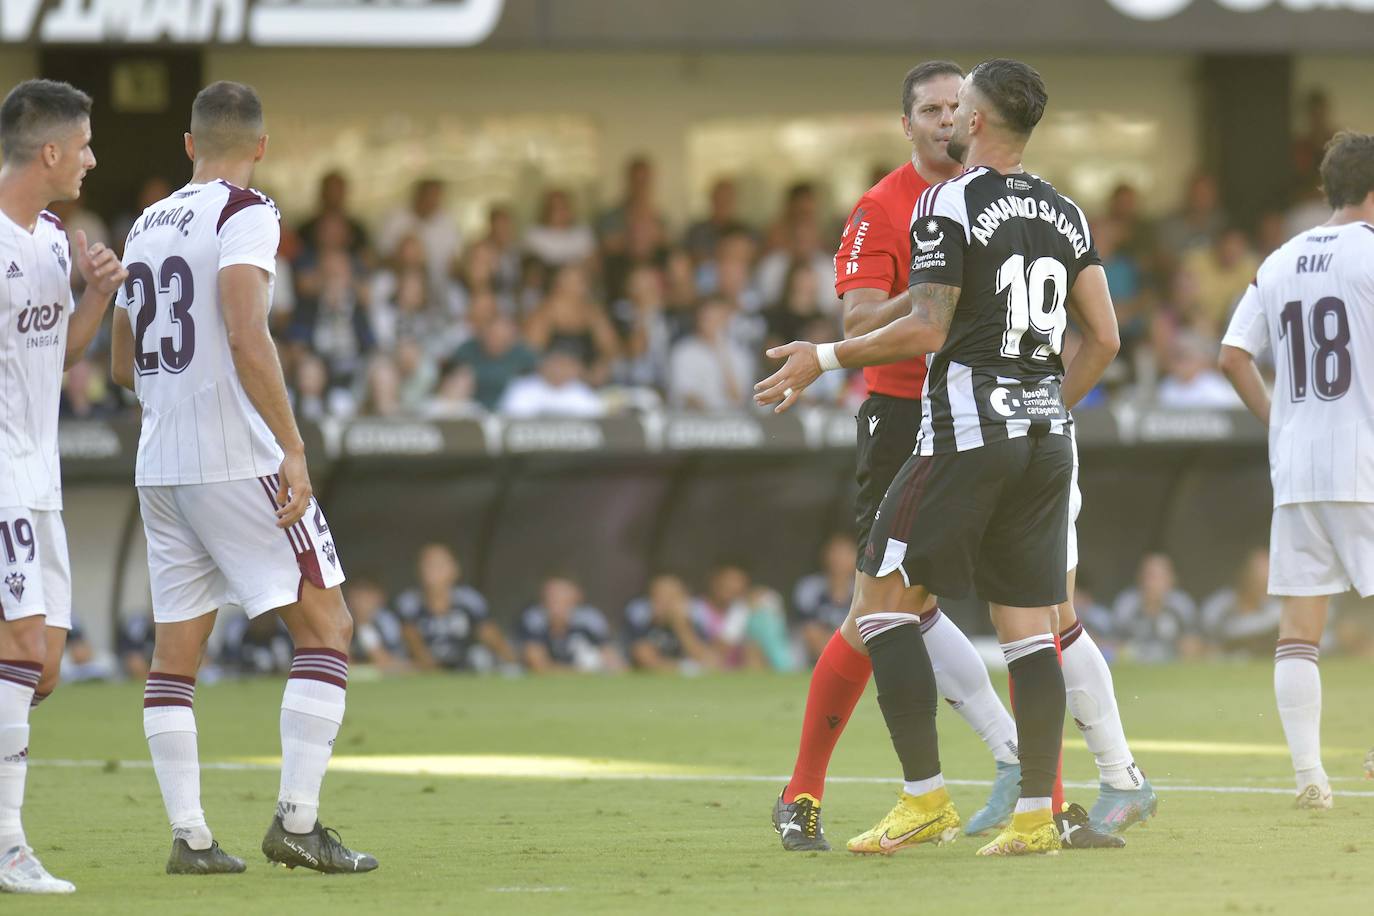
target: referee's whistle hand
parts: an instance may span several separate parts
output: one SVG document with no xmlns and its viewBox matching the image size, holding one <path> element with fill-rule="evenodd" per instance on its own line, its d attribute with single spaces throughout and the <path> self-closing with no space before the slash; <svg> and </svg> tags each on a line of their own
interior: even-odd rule
<svg viewBox="0 0 1374 916">
<path fill-rule="evenodd" d="M 760 406 L 774 405 L 774 413 L 781 413 L 793 406 L 800 397 L 802 391 L 819 377 L 822 372 L 815 344 L 795 341 L 788 344 L 770 349 L 765 354 L 771 359 L 785 359 L 784 365 L 775 373 L 755 385 L 755 403 Z"/>
</svg>

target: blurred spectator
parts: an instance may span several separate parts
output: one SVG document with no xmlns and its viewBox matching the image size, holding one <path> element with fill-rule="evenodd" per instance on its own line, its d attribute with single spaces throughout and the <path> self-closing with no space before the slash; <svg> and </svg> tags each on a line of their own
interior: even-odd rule
<svg viewBox="0 0 1374 916">
<path fill-rule="evenodd" d="M 678 332 L 666 306 L 663 275 L 657 268 L 650 265 L 640 265 L 627 276 L 625 297 L 614 304 L 611 318 L 619 333 L 621 358 L 617 362 L 612 374 L 613 380 L 621 384 L 653 387 L 662 390 L 666 388 L 669 357 L 672 342 Z"/>
<path fill-rule="evenodd" d="M 1312 229 L 1328 221 L 1332 215 L 1332 210 L 1319 184 L 1314 184 L 1300 190 L 1289 210 L 1284 214 L 1283 233 L 1286 240 Z"/>
<path fill-rule="evenodd" d="M 1171 349 L 1168 373 L 1159 386 L 1157 400 L 1158 406 L 1174 408 L 1238 408 L 1242 405 L 1234 389 L 1216 366 L 1217 347 L 1196 333 L 1184 329 L 1175 336 Z"/>
<path fill-rule="evenodd" d="M 623 197 L 619 203 L 602 214 L 597 224 L 597 234 L 600 238 L 602 250 L 608 255 L 622 254 L 628 249 L 633 225 L 637 220 L 660 238 L 665 234 L 665 223 L 654 201 L 654 172 L 652 163 L 646 156 L 638 155 L 628 161 L 625 168 Z"/>
<path fill-rule="evenodd" d="M 1152 276 L 1157 269 L 1158 247 L 1157 229 L 1153 221 L 1145 215 L 1140 205 L 1140 195 L 1135 187 L 1127 183 L 1121 183 L 1114 187 L 1108 200 L 1106 221 L 1114 222 L 1118 236 L 1117 247 L 1122 254 L 1131 259 L 1146 276 Z"/>
<path fill-rule="evenodd" d="M 806 327 L 815 320 L 823 317 L 819 307 L 816 292 L 818 280 L 812 265 L 804 261 L 792 261 L 788 268 L 781 298 L 764 312 L 767 331 L 765 345 L 771 347 L 797 340 L 804 339 Z"/>
<path fill-rule="evenodd" d="M 510 314 L 514 314 L 514 301 L 507 291 L 514 288 L 514 277 L 509 287 L 503 282 L 498 273 L 501 264 L 499 251 L 491 242 L 484 240 L 468 247 L 461 259 L 451 298 L 451 311 L 456 315 L 463 316 L 470 322 L 474 321 L 472 314 L 474 301 L 488 296 L 498 304 L 498 310 Z"/>
<path fill-rule="evenodd" d="M 398 342 L 393 359 L 398 373 L 398 398 L 400 411 L 410 415 L 420 415 L 438 383 L 439 372 L 437 362 L 428 354 L 420 343 L 411 337 Z"/>
<path fill-rule="evenodd" d="M 151 613 L 128 617 L 119 622 L 115 636 L 116 653 L 125 678 L 135 682 L 143 682 L 151 668 L 154 647 L 155 627 Z"/>
<path fill-rule="evenodd" d="M 1153 663 L 1170 661 L 1177 657 L 1196 657 L 1202 653 L 1202 644 L 1194 632 L 1196 621 L 1196 607 L 1193 599 L 1177 587 L 1174 568 L 1169 556 L 1153 552 L 1142 559 L 1136 584 L 1119 595 L 1114 605 L 1112 630 L 1132 658 L 1138 662 Z"/>
<path fill-rule="evenodd" d="M 696 332 L 672 347 L 668 379 L 669 402 L 677 409 L 719 411 L 745 408 L 754 380 L 754 361 L 749 351 L 730 338 L 729 332 L 733 311 L 728 302 L 718 298 L 707 298 L 697 309 Z"/>
<path fill-rule="evenodd" d="M 1284 233 L 1284 215 L 1276 211 L 1267 211 L 1260 216 L 1255 235 L 1255 253 L 1261 261 L 1287 242 L 1288 238 Z"/>
<path fill-rule="evenodd" d="M 798 266 L 809 267 L 814 276 L 814 282 L 810 285 L 809 294 L 818 308 L 828 314 L 837 314 L 840 302 L 833 294 L 835 271 L 833 253 L 826 251 L 820 243 L 820 229 L 813 220 L 793 227 L 785 246 L 769 253 L 758 264 L 753 285 L 763 302 L 779 302 L 788 292 L 788 284 Z"/>
<path fill-rule="evenodd" d="M 1235 228 L 1228 228 L 1217 235 L 1212 244 L 1204 248 L 1196 248 L 1184 255 L 1179 269 L 1192 276 L 1194 313 L 1185 316 L 1193 325 L 1211 338 L 1219 340 L 1233 308 L 1256 275 L 1259 263 L 1244 233 Z"/>
<path fill-rule="evenodd" d="M 596 252 L 596 237 L 590 225 L 577 219 L 569 193 L 561 188 L 545 192 L 538 223 L 526 230 L 523 242 L 524 249 L 545 265 L 552 266 L 587 263 Z"/>
<path fill-rule="evenodd" d="M 318 231 L 322 221 L 341 220 L 346 228 L 344 246 L 352 255 L 364 259 L 368 252 L 368 234 L 362 223 L 347 211 L 348 181 L 341 171 L 331 170 L 320 179 L 317 209 L 313 215 L 299 226 L 298 232 L 304 244 L 318 250 L 320 246 Z"/>
<path fill-rule="evenodd" d="M 69 683 L 110 680 L 116 673 L 114 666 L 108 657 L 97 654 L 94 650 L 80 625 L 74 623 L 68 634 L 60 671 L 62 680 Z"/>
<path fill-rule="evenodd" d="M 557 344 L 549 349 L 540 360 L 538 373 L 518 379 L 510 384 L 500 402 L 498 411 L 511 417 L 524 418 L 544 416 L 594 418 L 605 414 L 605 407 L 599 396 L 581 377 L 583 369 L 577 355 L 564 344 Z"/>
<path fill-rule="evenodd" d="M 692 224 L 685 233 L 683 244 L 688 254 L 698 263 L 714 256 L 719 240 L 727 234 L 742 233 L 748 235 L 752 234 L 749 226 L 740 219 L 737 212 L 737 189 L 733 178 L 720 178 L 712 186 L 710 192 L 710 208 L 707 217 Z"/>
<path fill-rule="evenodd" d="M 293 316 L 287 338 L 306 346 L 325 361 L 331 379 L 342 384 L 349 384 L 361 370 L 366 356 L 375 348 L 376 340 L 367 311 L 360 297 L 352 259 L 343 250 L 328 250 L 321 255 L 319 265 L 320 287 L 317 295 L 302 299 Z"/>
<path fill-rule="evenodd" d="M 1167 266 L 1171 269 L 1188 251 L 1209 246 L 1226 226 L 1227 219 L 1221 207 L 1219 192 L 1215 177 L 1206 173 L 1197 173 L 1189 182 L 1183 207 L 1159 223 L 1158 240 Z"/>
<path fill-rule="evenodd" d="M 319 357 L 311 352 L 297 356 L 291 390 L 293 397 L 293 408 L 297 417 L 314 422 L 319 422 L 327 418 L 349 418 L 356 412 L 357 406 L 356 400 L 348 389 L 330 385 L 327 366 Z"/>
<path fill-rule="evenodd" d="M 717 666 L 717 658 L 708 646 L 710 623 L 709 615 L 702 603 L 692 598 L 685 585 L 676 575 L 657 575 L 650 583 L 647 595 L 630 602 L 625 611 L 627 642 L 630 660 L 636 668 L 654 671 L 677 670 L 690 673 Z"/>
<path fill-rule="evenodd" d="M 687 253 L 680 248 L 670 251 L 665 261 L 664 272 L 664 297 L 668 308 L 675 316 L 685 316 L 678 323 L 691 324 L 690 316 L 699 298 L 696 269 Z"/>
<path fill-rule="evenodd" d="M 365 394 L 360 411 L 361 415 L 375 417 L 395 417 L 401 414 L 401 399 L 402 377 L 396 362 L 388 355 L 376 355 L 369 361 L 365 381 Z"/>
<path fill-rule="evenodd" d="M 601 305 L 590 298 L 589 284 L 585 269 L 579 266 L 565 265 L 555 272 L 549 294 L 527 321 L 524 329 L 527 342 L 538 351 L 544 351 L 556 345 L 577 356 L 586 371 L 588 381 L 594 385 L 602 385 L 609 376 L 618 350 L 618 339 L 614 328 Z"/>
<path fill-rule="evenodd" d="M 497 261 L 492 282 L 496 291 L 508 296 L 514 292 L 520 280 L 522 255 L 519 236 L 514 215 L 508 206 L 496 205 L 491 208 L 488 215 L 488 233 L 482 241 L 491 248 Z"/>
<path fill-rule="evenodd" d="M 451 284 L 445 279 L 438 286 L 428 273 L 423 246 L 419 238 L 413 235 L 402 238 L 382 269 L 374 273 L 370 288 L 370 324 L 378 344 L 384 350 L 392 349 L 400 338 L 409 337 L 426 342 L 426 348 L 438 356 L 460 343 L 467 328 L 455 318 L 458 313 L 458 299 Z"/>
<path fill-rule="evenodd" d="M 499 661 L 514 666 L 516 657 L 500 628 L 490 618 L 486 601 L 478 591 L 461 583 L 462 569 L 454 553 L 444 544 L 430 543 L 421 548 L 417 562 L 418 585 L 400 594 L 393 604 L 401 621 L 403 639 L 414 666 L 422 670 L 433 669 L 491 671 Z"/>
<path fill-rule="evenodd" d="M 378 251 L 381 256 L 390 257 L 396 250 L 402 239 L 409 235 L 415 235 L 420 239 L 426 255 L 426 264 L 430 280 L 438 289 L 446 281 L 452 264 L 460 252 L 462 241 L 457 222 L 443 207 L 445 188 L 443 181 L 427 177 L 414 183 L 410 206 L 394 211 L 384 219 L 378 240 Z"/>
<path fill-rule="evenodd" d="M 807 181 L 792 183 L 785 191 L 783 206 L 778 218 L 769 228 L 765 240 L 765 249 L 770 252 L 788 246 L 797 228 L 808 224 L 819 229 L 820 221 L 820 204 L 815 185 Z"/>
<path fill-rule="evenodd" d="M 347 604 L 354 622 L 354 636 L 350 654 L 354 665 L 372 665 L 384 673 L 404 672 L 410 667 L 405 657 L 404 637 L 400 620 L 385 607 L 385 592 L 375 580 L 367 575 L 351 575 L 344 587 Z"/>
<path fill-rule="evenodd" d="M 610 630 L 603 612 L 586 604 L 580 586 L 568 576 L 554 575 L 547 578 L 542 585 L 540 603 L 525 610 L 518 620 L 518 634 L 524 665 L 532 673 L 546 673 L 559 671 L 612 672 L 623 670 L 624 664 L 610 638 Z"/>
<path fill-rule="evenodd" d="M 167 180 L 160 176 L 152 176 L 145 179 L 139 187 L 132 210 L 123 212 L 113 220 L 110 231 L 112 246 L 122 257 L 124 246 L 128 235 L 135 221 L 147 208 L 171 195 L 175 190 Z M 278 283 L 282 282 L 278 276 Z"/>
<path fill-rule="evenodd" d="M 1110 645 L 1114 640 L 1113 612 L 1098 599 L 1094 580 L 1081 569 L 1074 575 L 1072 599 L 1075 615 L 1100 643 L 1104 642 Z"/>
<path fill-rule="evenodd" d="M 637 212 L 631 214 L 625 234 L 625 243 L 619 250 L 606 254 L 603 261 L 602 280 L 606 296 L 611 302 L 625 296 L 628 275 L 638 267 L 660 265 L 668 254 L 661 223 L 649 213 Z"/>
<path fill-rule="evenodd" d="M 789 637 L 781 599 L 773 590 L 752 584 L 748 574 L 740 565 L 726 562 L 712 570 L 704 599 L 711 642 L 728 667 L 769 668 L 779 671 L 793 670 L 797 663 Z"/>
<path fill-rule="evenodd" d="M 117 394 L 108 382 L 109 376 L 108 371 L 98 371 L 89 357 L 84 357 L 69 367 L 64 378 L 59 405 L 59 416 L 82 419 L 105 418 L 117 412 L 121 405 Z"/>
<path fill-rule="evenodd" d="M 1305 97 L 1303 107 L 1304 126 L 1293 141 L 1291 149 L 1292 170 L 1296 188 L 1302 193 L 1321 184 L 1319 167 L 1327 144 L 1336 132 L 1332 124 L 1329 99 L 1324 90 L 1312 89 Z"/>
<path fill-rule="evenodd" d="M 852 602 L 857 558 L 857 547 L 853 537 L 843 534 L 835 534 L 828 539 L 821 553 L 821 570 L 798 580 L 793 593 L 793 608 L 800 623 L 801 636 L 811 661 L 817 659 L 832 636 L 846 619 Z"/>
<path fill-rule="evenodd" d="M 513 320 L 503 315 L 498 315 L 485 324 L 476 336 L 460 346 L 454 353 L 445 375 L 455 370 L 464 370 L 472 375 L 475 385 L 473 396 L 486 410 L 495 410 L 508 388 L 514 380 L 535 370 L 538 363 L 535 353 L 520 339 L 518 329 Z"/>
<path fill-rule="evenodd" d="M 1203 604 L 1201 613 L 1203 629 L 1218 648 L 1224 652 L 1266 658 L 1272 655 L 1277 638 L 1282 611 L 1282 600 L 1268 596 L 1269 556 L 1266 548 L 1256 548 L 1249 553 L 1238 571 L 1234 585 L 1216 592 Z"/>
<path fill-rule="evenodd" d="M 230 615 L 223 625 L 218 661 L 226 670 L 242 675 L 257 675 L 289 672 L 294 652 L 292 640 L 281 618 L 274 610 L 250 619 L 245 614 L 237 613 Z"/>
<path fill-rule="evenodd" d="M 465 367 L 449 368 L 443 374 L 433 395 L 425 404 L 422 412 L 424 417 L 436 420 L 465 418 L 480 414 L 484 408 L 475 399 L 476 384 L 472 371 Z"/>
</svg>

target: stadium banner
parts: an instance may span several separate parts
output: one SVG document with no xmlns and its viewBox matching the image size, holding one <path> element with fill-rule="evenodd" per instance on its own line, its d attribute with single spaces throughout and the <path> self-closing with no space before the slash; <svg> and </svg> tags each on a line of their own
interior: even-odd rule
<svg viewBox="0 0 1374 916">
<path fill-rule="evenodd" d="M 1267 52 L 1369 49 L 1374 42 L 1374 0 L 1047 0 L 1029 7 L 1020 0 L 972 0 L 954 5 L 907 0 L 865 0 L 859 16 L 850 5 L 807 0 L 785 3 L 740 4 L 734 0 L 674 0 L 647 4 L 639 0 L 0 0 L 0 43 L 59 45 L 169 44 L 280 47 L 498 48 L 521 49 L 629 49 L 908 48 L 921 43 L 933 18 L 939 18 L 939 47 L 955 49 L 1008 45 L 1041 51 L 1100 50 L 1105 44 L 1121 50 Z"/>
<path fill-rule="evenodd" d="M 852 451 L 855 447 L 855 418 L 848 411 L 810 408 L 779 415 L 747 413 L 722 414 L 648 413 L 600 419 L 562 418 L 513 419 L 497 417 L 435 421 L 412 419 L 363 418 L 347 422 L 300 423 L 312 463 L 377 459 L 390 464 L 459 458 L 484 458 L 538 453 L 577 454 L 728 453 L 787 453 L 801 451 Z M 1265 444 L 1265 431 L 1246 411 L 1145 408 L 1126 403 L 1107 409 L 1082 410 L 1076 416 L 1078 440 L 1083 447 L 1236 445 L 1250 447 Z M 102 479 L 121 474 L 132 476 L 138 441 L 138 423 L 127 420 L 67 420 L 60 425 L 59 448 L 67 477 Z"/>
</svg>

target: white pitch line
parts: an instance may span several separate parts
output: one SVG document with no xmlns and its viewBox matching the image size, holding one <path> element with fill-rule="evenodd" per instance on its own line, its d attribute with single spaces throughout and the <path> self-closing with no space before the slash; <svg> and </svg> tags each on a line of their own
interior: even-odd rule
<svg viewBox="0 0 1374 916">
<path fill-rule="evenodd" d="M 733 774 L 713 773 L 689 774 L 637 773 L 544 773 L 537 777 L 522 776 L 510 777 L 519 779 L 536 778 L 551 780 L 597 780 L 654 782 L 761 783 L 785 783 L 791 776 L 785 775 Z M 1155 784 L 1158 793 L 1245 794 L 1291 796 L 1295 794 L 1291 789 L 1261 786 L 1225 786 L 1178 784 Z M 109 767 L 112 761 L 67 759 L 29 760 L 30 765 L 66 768 L 101 769 Z M 269 764 L 238 762 L 209 762 L 201 765 L 201 769 L 227 771 L 277 771 L 279 767 Z M 826 782 L 834 784 L 893 785 L 900 781 L 891 777 L 829 776 Z M 946 779 L 948 785 L 986 788 L 994 785 L 991 780 Z M 152 769 L 151 760 L 113 761 L 118 768 Z M 1333 791 L 1334 796 L 1349 798 L 1374 798 L 1374 791 Z M 1064 781 L 1064 788 L 1097 789 L 1099 784 L 1095 782 Z M 407 775 L 431 777 L 439 774 L 417 772 L 413 774 L 370 774 L 375 775 Z"/>
</svg>

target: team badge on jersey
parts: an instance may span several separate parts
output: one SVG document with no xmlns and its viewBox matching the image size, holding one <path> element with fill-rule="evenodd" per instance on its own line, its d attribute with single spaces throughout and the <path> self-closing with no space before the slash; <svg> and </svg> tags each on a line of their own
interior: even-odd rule
<svg viewBox="0 0 1374 916">
<path fill-rule="evenodd" d="M 913 255 L 911 268 L 913 272 L 921 270 L 938 269 L 946 267 L 946 256 L 941 247 L 946 239 L 943 230 L 933 218 L 917 219 L 911 231 L 912 251 Z"/>
<path fill-rule="evenodd" d="M 65 272 L 69 272 L 69 268 L 67 260 L 65 248 L 60 242 L 52 242 L 52 249 L 56 257 L 61 268 Z"/>
<path fill-rule="evenodd" d="M 22 601 L 22 597 L 25 590 L 25 574 L 18 572 L 14 572 L 6 577 L 5 583 L 9 591 L 14 597 L 16 601 Z"/>
<path fill-rule="evenodd" d="M 322 549 L 331 566 L 337 566 L 337 554 L 332 541 L 326 541 L 323 545 Z"/>
</svg>

